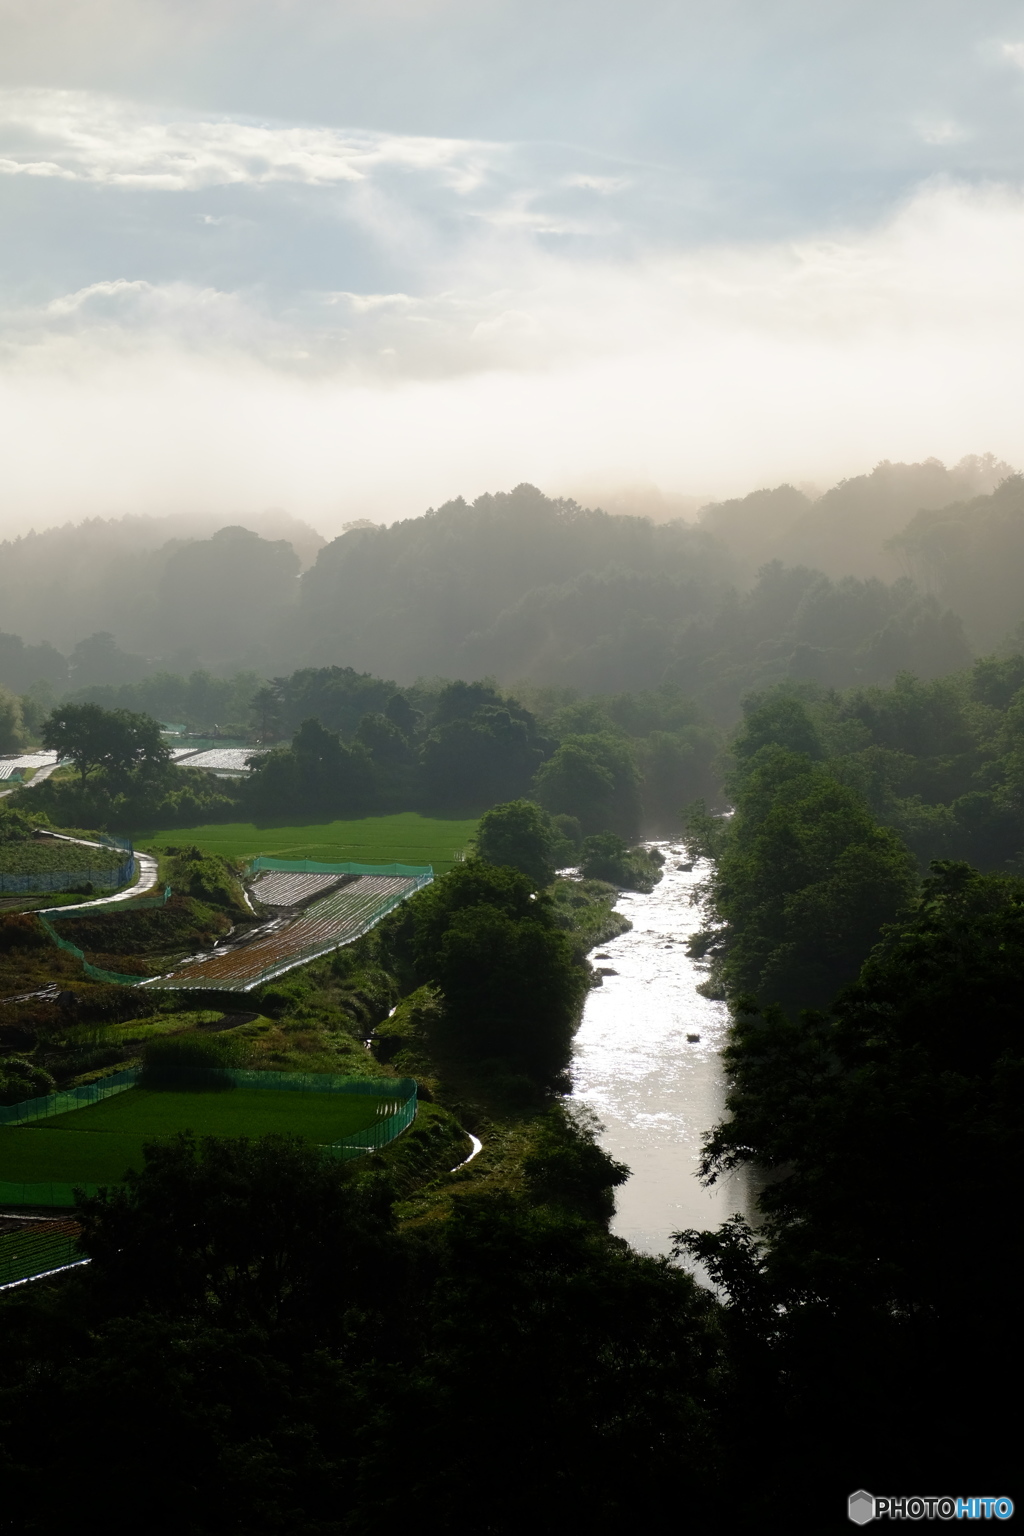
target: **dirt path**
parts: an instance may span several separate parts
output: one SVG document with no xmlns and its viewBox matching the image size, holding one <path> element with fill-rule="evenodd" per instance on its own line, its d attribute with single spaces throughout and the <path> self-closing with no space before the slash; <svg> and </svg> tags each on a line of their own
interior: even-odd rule
<svg viewBox="0 0 1024 1536">
<path fill-rule="evenodd" d="M 75 911 L 92 911 L 100 907 L 128 900 L 143 894 L 157 886 L 159 873 L 157 859 L 151 855 L 136 851 L 134 855 L 138 876 L 134 884 L 122 891 L 106 897 L 94 898 L 78 904 L 36 909 L 47 914 L 54 912 L 64 915 Z M 51 833 L 47 836 L 58 841 L 64 841 L 90 847 L 102 848 L 106 846 L 88 839 L 74 838 L 63 834 Z"/>
</svg>

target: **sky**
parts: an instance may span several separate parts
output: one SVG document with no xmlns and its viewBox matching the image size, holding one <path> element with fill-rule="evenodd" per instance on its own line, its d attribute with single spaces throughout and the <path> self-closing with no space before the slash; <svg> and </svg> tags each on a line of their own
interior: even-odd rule
<svg viewBox="0 0 1024 1536">
<path fill-rule="evenodd" d="M 528 480 L 550 493 L 675 511 L 784 480 L 823 485 L 889 460 L 986 452 L 1024 466 L 1024 416 L 1018 401 L 1024 318 L 1024 10 L 996 0 L 481 0 L 0 0 L 0 532 L 128 512 L 214 511 L 232 519 L 277 506 L 333 535 L 357 517 L 387 521 Z"/>
</svg>

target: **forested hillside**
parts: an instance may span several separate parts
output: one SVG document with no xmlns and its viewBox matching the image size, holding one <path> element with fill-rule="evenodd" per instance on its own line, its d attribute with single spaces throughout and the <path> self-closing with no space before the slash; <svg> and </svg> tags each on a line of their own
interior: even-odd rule
<svg viewBox="0 0 1024 1536">
<path fill-rule="evenodd" d="M 926 683 L 905 674 L 891 687 L 835 692 L 789 684 L 747 699 L 744 721 L 732 742 L 724 789 L 736 812 L 728 821 L 691 812 L 691 836 L 717 860 L 710 884 L 711 909 L 724 926 L 707 930 L 703 951 L 714 958 L 715 984 L 733 999 L 748 995 L 792 1006 L 824 1004 L 854 976 L 882 928 L 908 906 L 932 860 L 963 860 L 985 872 L 1024 874 L 1024 655 L 983 659 L 966 672 Z"/>
<path fill-rule="evenodd" d="M 945 469 L 940 463 L 884 464 L 816 498 L 786 485 L 704 508 L 697 522 L 660 522 L 549 498 L 528 484 L 469 503 L 459 499 L 387 527 L 358 521 L 327 545 L 300 525 L 259 523 L 273 538 L 237 526 L 157 544 L 158 524 L 143 538 L 144 523 L 81 525 L 63 544 L 35 534 L 5 549 L 0 684 L 48 703 L 64 696 L 149 710 L 166 719 L 202 714 L 201 726 L 240 722 L 238 701 L 222 689 L 233 673 L 273 677 L 344 666 L 410 686 L 419 678 L 493 677 L 506 689 L 529 683 L 607 695 L 676 683 L 724 726 L 735 722 L 744 693 L 793 677 L 837 688 L 890 683 L 902 669 L 928 679 L 961 669 L 977 654 L 1007 645 L 1024 617 L 1024 480 L 988 456 Z M 188 679 L 216 678 L 203 703 Z"/>
</svg>

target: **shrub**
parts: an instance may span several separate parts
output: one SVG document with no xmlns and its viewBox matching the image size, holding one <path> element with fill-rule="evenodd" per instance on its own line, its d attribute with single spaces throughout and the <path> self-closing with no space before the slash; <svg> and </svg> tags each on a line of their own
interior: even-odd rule
<svg viewBox="0 0 1024 1536">
<path fill-rule="evenodd" d="M 23 1058 L 9 1057 L 0 1064 L 0 1104 L 13 1104 L 52 1092 L 55 1085 L 53 1077 L 43 1069 Z"/>
<path fill-rule="evenodd" d="M 39 949 L 48 946 L 51 941 L 42 926 L 30 914 L 8 913 L 0 917 L 0 953 L 6 953 L 13 950 Z"/>
<path fill-rule="evenodd" d="M 582 849 L 581 872 L 585 878 L 605 881 L 620 888 L 649 892 L 661 877 L 660 867 L 665 861 L 660 855 L 653 855 L 641 847 L 629 848 L 623 840 L 612 833 L 604 833 L 585 838 Z"/>
<path fill-rule="evenodd" d="M 148 1042 L 143 1049 L 143 1067 L 137 1084 L 141 1087 L 157 1090 L 228 1091 L 235 1086 L 228 1069 L 244 1065 L 245 1056 L 239 1042 L 221 1037 L 193 1034 L 182 1037 L 158 1038 Z"/>
</svg>

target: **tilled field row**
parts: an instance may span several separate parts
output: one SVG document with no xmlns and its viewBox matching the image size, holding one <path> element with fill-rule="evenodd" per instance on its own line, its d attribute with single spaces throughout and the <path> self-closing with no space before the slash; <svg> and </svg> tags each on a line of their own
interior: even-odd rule
<svg viewBox="0 0 1024 1536">
<path fill-rule="evenodd" d="M 343 877 L 336 874 L 324 874 L 271 870 L 260 874 L 252 884 L 250 893 L 262 902 L 271 906 L 291 906 L 301 904 L 320 892 L 325 892 L 337 886 Z"/>
<path fill-rule="evenodd" d="M 377 917 L 416 887 L 417 882 L 409 877 L 363 876 L 312 904 L 306 911 L 246 944 L 203 959 L 192 960 L 160 980 L 169 987 L 208 987 L 245 988 L 273 971 L 301 958 L 309 958 L 339 946 L 372 926 Z"/>
</svg>

